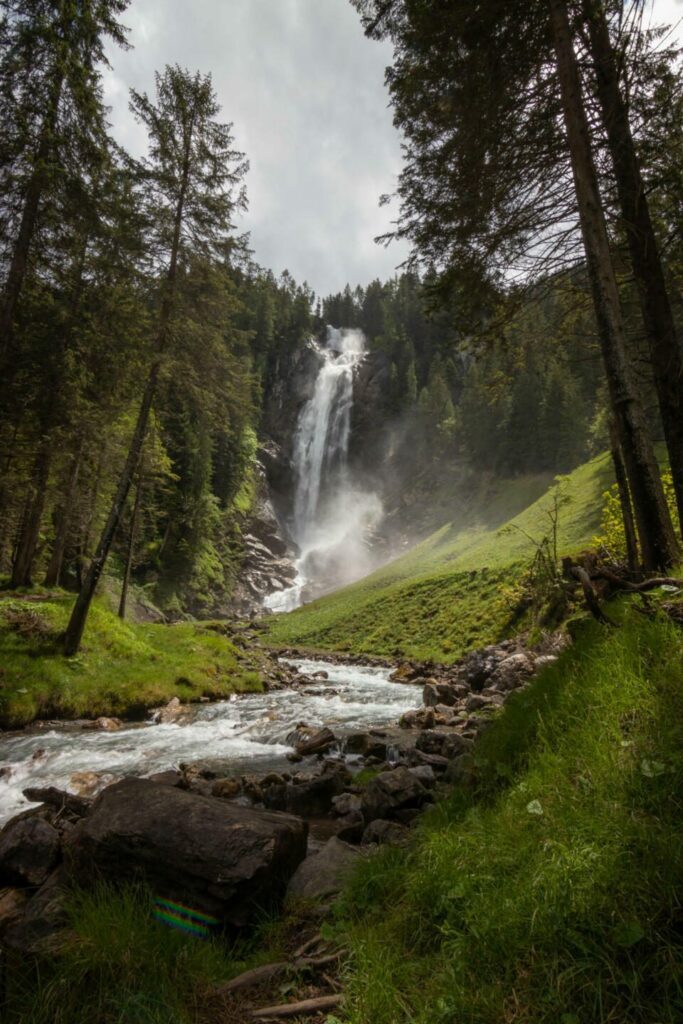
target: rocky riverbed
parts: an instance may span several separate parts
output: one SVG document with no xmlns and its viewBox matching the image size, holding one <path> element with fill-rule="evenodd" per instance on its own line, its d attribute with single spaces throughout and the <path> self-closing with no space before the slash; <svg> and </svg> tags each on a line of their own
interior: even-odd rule
<svg viewBox="0 0 683 1024">
<path fill-rule="evenodd" d="M 285 651 L 281 678 L 272 680 L 269 694 L 244 696 L 214 705 L 188 707 L 175 703 L 157 711 L 152 721 L 131 728 L 111 719 L 56 728 L 50 725 L 4 740 L 1 785 L 19 795 L 25 806 L 0 833 L 0 939 L 11 949 L 36 950 L 64 925 L 60 894 L 70 881 L 86 886 L 101 876 L 119 882 L 142 876 L 158 896 L 210 916 L 217 929 L 248 926 L 257 908 L 288 897 L 327 901 L 339 888 L 348 869 L 376 844 L 405 841 L 416 818 L 452 781 L 467 779 L 474 771 L 472 747 L 509 695 L 527 685 L 533 675 L 556 658 L 564 640 L 551 636 L 532 650 L 513 640 L 474 652 L 452 667 L 407 663 L 393 667 L 355 663 L 357 659 L 309 660 Z"/>
</svg>

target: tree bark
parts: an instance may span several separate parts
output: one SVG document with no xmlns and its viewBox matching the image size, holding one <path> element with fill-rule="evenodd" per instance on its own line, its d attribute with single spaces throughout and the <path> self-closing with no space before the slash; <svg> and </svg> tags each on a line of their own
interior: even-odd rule
<svg viewBox="0 0 683 1024">
<path fill-rule="evenodd" d="M 35 155 L 33 171 L 26 190 L 19 229 L 14 246 L 0 305 L 0 366 L 8 366 L 11 361 L 14 319 L 27 271 L 29 252 L 36 226 L 41 199 L 49 180 L 49 160 L 58 113 L 64 77 L 61 68 L 54 73 L 48 108 L 41 131 L 39 144 Z"/>
<path fill-rule="evenodd" d="M 137 466 L 144 441 L 150 412 L 155 394 L 161 363 L 157 357 L 150 371 L 143 395 L 135 428 L 126 460 L 107 520 L 94 555 L 84 579 L 73 609 L 64 638 L 64 652 L 69 658 L 78 652 L 91 603 L 119 524 Z"/>
<path fill-rule="evenodd" d="M 137 529 L 137 525 L 143 486 L 143 471 L 141 466 L 139 470 L 134 503 L 132 512 L 127 551 L 118 612 L 118 616 L 123 620 L 126 614 L 126 607 L 132 567 Z"/>
<path fill-rule="evenodd" d="M 677 546 L 658 467 L 642 407 L 636 392 L 626 353 L 625 337 L 616 279 L 612 262 L 606 223 L 602 207 L 577 63 L 565 0 L 549 0 L 551 20 L 565 122 L 586 257 L 611 404 L 625 461 L 638 531 L 643 566 L 647 571 L 668 566 L 676 559 Z"/>
<path fill-rule="evenodd" d="M 683 529 L 683 346 L 677 333 L 659 252 L 630 123 L 628 109 L 621 90 L 618 67 L 602 0 L 584 0 L 583 7 L 588 29 L 591 57 L 596 77 L 598 99 L 615 175 L 618 197 L 650 352 L 654 379 L 673 480 L 680 521 Z"/>
<path fill-rule="evenodd" d="M 619 442 L 617 428 L 612 417 L 610 423 L 610 437 L 611 453 L 619 495 L 622 517 L 624 526 L 628 568 L 632 572 L 636 572 L 638 567 L 638 550 L 636 533 L 628 481 L 622 453 Z"/>
<path fill-rule="evenodd" d="M 59 514 L 51 556 L 45 578 L 45 585 L 49 587 L 55 587 L 59 585 L 69 529 L 72 510 L 77 488 L 83 449 L 82 441 L 72 461 L 63 505 Z"/>
<path fill-rule="evenodd" d="M 52 449 L 49 435 L 43 433 L 40 440 L 38 451 L 36 455 L 27 497 L 26 513 L 23 518 L 15 552 L 10 587 L 15 588 L 32 585 L 32 568 L 40 536 L 40 530 L 45 502 L 45 497 L 52 460 Z"/>
</svg>

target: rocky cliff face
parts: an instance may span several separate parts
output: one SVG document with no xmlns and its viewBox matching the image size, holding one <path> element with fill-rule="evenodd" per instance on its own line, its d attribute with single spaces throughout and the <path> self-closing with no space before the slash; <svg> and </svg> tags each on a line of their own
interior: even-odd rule
<svg viewBox="0 0 683 1024">
<path fill-rule="evenodd" d="M 296 575 L 293 559 L 295 553 L 286 538 L 275 511 L 267 477 L 266 464 L 275 467 L 281 464 L 281 452 L 276 444 L 268 443 L 261 449 L 257 473 L 257 492 L 253 509 L 245 524 L 243 533 L 244 553 L 240 574 L 232 596 L 231 609 L 236 616 L 250 618 L 261 613 L 265 597 L 272 592 L 286 588 L 294 582 Z"/>
</svg>

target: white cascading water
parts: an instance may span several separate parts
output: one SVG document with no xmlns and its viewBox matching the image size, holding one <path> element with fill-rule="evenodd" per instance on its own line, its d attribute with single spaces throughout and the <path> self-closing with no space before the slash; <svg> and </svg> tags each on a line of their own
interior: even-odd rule
<svg viewBox="0 0 683 1024">
<path fill-rule="evenodd" d="M 297 562 L 298 577 L 293 586 L 269 595 L 264 606 L 272 612 L 291 611 L 302 603 L 304 596 L 317 596 L 350 582 L 371 570 L 372 564 L 364 539 L 383 514 L 378 496 L 355 485 L 349 473 L 348 456 L 355 370 L 363 360 L 365 353 L 365 339 L 361 330 L 328 328 L 325 347 L 315 344 L 323 360 L 312 397 L 303 407 L 298 422 L 294 450 L 295 490 L 293 519 L 290 531 L 300 553 Z"/>
</svg>

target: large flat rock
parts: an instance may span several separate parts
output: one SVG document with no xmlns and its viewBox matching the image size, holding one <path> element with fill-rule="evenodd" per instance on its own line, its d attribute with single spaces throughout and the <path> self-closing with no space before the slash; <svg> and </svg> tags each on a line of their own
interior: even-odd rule
<svg viewBox="0 0 683 1024">
<path fill-rule="evenodd" d="M 100 879 L 124 883 L 141 878 L 149 884 L 156 896 L 166 898 L 214 916 L 225 924 L 246 925 L 254 910 L 281 898 L 290 878 L 306 855 L 307 823 L 291 815 L 253 809 L 132 777 L 109 787 L 96 799 L 91 812 L 70 838 L 64 853 L 69 876 L 83 886 Z"/>
</svg>

